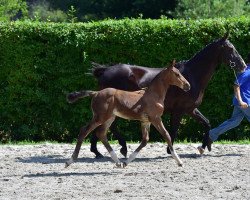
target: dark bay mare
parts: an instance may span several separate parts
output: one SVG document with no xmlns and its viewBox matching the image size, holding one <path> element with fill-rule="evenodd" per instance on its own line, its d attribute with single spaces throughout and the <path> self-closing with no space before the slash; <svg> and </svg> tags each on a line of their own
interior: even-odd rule
<svg viewBox="0 0 250 200">
<path fill-rule="evenodd" d="M 170 134 L 173 143 L 177 135 L 181 120 L 184 114 L 187 114 L 203 125 L 205 132 L 203 140 L 203 144 L 207 144 L 208 137 L 208 133 L 210 129 L 210 125 L 209 121 L 197 108 L 202 102 L 204 93 L 209 81 L 214 73 L 217 66 L 223 63 L 231 67 L 236 71 L 239 71 L 246 67 L 246 64 L 233 45 L 228 39 L 228 34 L 225 34 L 225 36 L 219 39 L 214 41 L 206 46 L 199 52 L 192 57 L 191 59 L 177 63 L 176 66 L 191 85 L 191 90 L 188 92 L 184 92 L 180 89 L 174 86 L 169 87 L 164 104 L 166 112 L 170 113 Z M 93 75 L 97 78 L 100 89 L 108 87 L 131 91 L 146 87 L 163 68 L 150 68 L 138 66 L 122 64 L 107 67 L 95 64 L 93 70 Z M 115 121 L 110 128 L 110 130 L 117 139 L 122 147 L 121 152 L 126 158 L 127 151 L 126 142 L 119 133 Z M 97 158 L 102 156 L 97 149 L 97 137 L 93 134 L 91 141 L 91 151 L 95 153 Z M 209 146 L 207 150 L 211 150 Z"/>
<path fill-rule="evenodd" d="M 70 159 L 66 163 L 66 168 L 77 159 L 81 145 L 84 139 L 89 133 L 95 129 L 98 137 L 102 142 L 110 154 L 117 167 L 124 167 L 134 160 L 141 149 L 146 146 L 149 139 L 149 132 L 151 124 L 158 130 L 168 144 L 171 154 L 179 166 L 182 166 L 182 162 L 172 147 L 171 137 L 165 128 L 162 122 L 161 117 L 164 111 L 164 100 L 168 89 L 170 85 L 174 85 L 186 91 L 190 90 L 190 85 L 188 82 L 174 66 L 176 62 L 173 62 L 171 67 L 163 69 L 152 81 L 145 90 L 131 91 L 125 91 L 112 88 L 107 88 L 100 91 L 83 91 L 70 93 L 67 98 L 70 103 L 74 102 L 81 98 L 88 96 L 92 97 L 91 107 L 93 114 L 92 120 L 84 127 L 80 129 L 80 131 L 75 149 Z M 107 138 L 107 131 L 114 120 L 115 120 L 116 116 L 126 119 L 141 121 L 142 140 L 139 146 L 129 157 L 125 162 L 121 164 L 116 154 L 110 145 Z"/>
</svg>

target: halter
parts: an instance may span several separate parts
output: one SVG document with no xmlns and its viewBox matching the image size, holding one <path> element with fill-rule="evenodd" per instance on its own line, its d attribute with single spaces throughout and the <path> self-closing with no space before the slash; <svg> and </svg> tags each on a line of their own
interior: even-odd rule
<svg viewBox="0 0 250 200">
<path fill-rule="evenodd" d="M 239 85 L 239 84 L 235 70 L 236 65 L 235 62 L 234 62 L 230 60 L 229 61 L 229 65 L 232 70 L 233 70 L 234 74 L 234 75 L 236 79 L 237 84 Z"/>
</svg>

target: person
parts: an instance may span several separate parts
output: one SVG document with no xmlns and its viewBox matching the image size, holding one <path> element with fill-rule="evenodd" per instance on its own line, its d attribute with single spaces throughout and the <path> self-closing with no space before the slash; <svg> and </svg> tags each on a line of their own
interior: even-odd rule
<svg viewBox="0 0 250 200">
<path fill-rule="evenodd" d="M 204 138 L 201 146 L 198 146 L 197 148 L 200 154 L 204 154 L 206 146 L 210 152 L 211 150 L 211 146 L 214 141 L 217 140 L 219 136 L 229 130 L 238 126 L 244 118 L 245 116 L 249 123 L 250 121 L 250 54 L 249 52 L 247 66 L 244 70 L 237 74 L 236 81 L 235 79 L 234 86 L 234 92 L 233 105 L 234 107 L 233 112 L 231 118 L 225 121 L 217 127 L 213 129 L 210 130 L 208 135 L 204 135 Z"/>
</svg>

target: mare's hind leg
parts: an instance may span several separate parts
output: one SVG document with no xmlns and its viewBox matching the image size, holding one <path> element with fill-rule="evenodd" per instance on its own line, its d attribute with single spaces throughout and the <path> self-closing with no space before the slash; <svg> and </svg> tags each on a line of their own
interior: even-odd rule
<svg viewBox="0 0 250 200">
<path fill-rule="evenodd" d="M 113 135 L 115 140 L 116 139 L 117 139 L 119 143 L 122 147 L 120 150 L 121 153 L 126 159 L 127 155 L 127 147 L 126 142 L 119 132 L 118 130 L 116 121 L 114 121 L 110 127 L 110 131 Z M 97 137 L 99 126 L 95 131 L 94 129 L 94 134 L 92 134 L 90 142 L 91 144 L 90 151 L 94 153 L 95 154 L 97 159 L 102 158 L 103 158 L 103 155 L 98 151 L 97 146 L 98 137 Z"/>
<path fill-rule="evenodd" d="M 117 126 L 117 120 L 115 120 L 110 127 L 110 130 L 113 134 L 114 138 L 118 140 L 119 144 L 123 147 L 120 150 L 120 152 L 126 159 L 127 155 L 127 148 L 126 141 L 119 132 Z"/>
<path fill-rule="evenodd" d="M 142 122 L 141 124 L 142 136 L 142 140 L 139 146 L 129 157 L 124 163 L 124 167 L 125 167 L 131 162 L 135 159 L 140 150 L 147 145 L 149 139 L 149 135 L 150 127 L 151 123 L 147 122 Z"/>
<path fill-rule="evenodd" d="M 209 136 L 209 131 L 211 128 L 211 126 L 209 121 L 196 107 L 190 114 L 191 118 L 192 117 L 198 122 L 202 124 L 205 130 L 205 135 L 204 133 L 202 144 L 202 148 L 205 149 L 207 147 L 210 152 L 211 150 L 211 146 L 212 142 Z"/>
<path fill-rule="evenodd" d="M 171 141 L 171 138 L 168 132 L 165 128 L 162 122 L 161 118 L 158 118 L 153 121 L 152 122 L 152 123 L 155 127 L 160 133 L 163 137 L 167 143 L 172 156 L 176 161 L 178 165 L 178 166 L 182 166 L 183 164 L 183 162 L 182 162 L 177 154 L 174 149 Z"/>
<path fill-rule="evenodd" d="M 83 141 L 86 136 L 93 130 L 98 126 L 101 124 L 99 123 L 94 119 L 96 118 L 93 118 L 90 123 L 80 129 L 80 134 L 79 132 L 77 143 L 74 151 L 70 159 L 66 162 L 65 167 L 67 167 L 75 161 L 78 157 L 79 152 Z"/>
<path fill-rule="evenodd" d="M 103 155 L 98 151 L 97 146 L 98 137 L 97 136 L 98 129 L 99 127 L 95 130 L 94 131 L 94 132 L 91 137 L 90 142 L 91 144 L 90 151 L 94 153 L 97 159 L 102 158 L 103 158 Z"/>
</svg>

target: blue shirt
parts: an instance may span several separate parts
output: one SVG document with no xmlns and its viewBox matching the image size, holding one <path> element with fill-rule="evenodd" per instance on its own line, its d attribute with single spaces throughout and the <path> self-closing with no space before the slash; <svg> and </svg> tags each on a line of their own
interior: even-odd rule
<svg viewBox="0 0 250 200">
<path fill-rule="evenodd" d="M 245 70 L 245 71 L 237 75 L 237 79 L 235 80 L 234 84 L 238 85 L 240 87 L 240 91 L 241 97 L 243 102 L 248 103 L 246 104 L 250 105 L 250 63 Z M 233 105 L 239 105 L 238 102 L 238 101 L 234 95 L 233 101 Z"/>
</svg>

